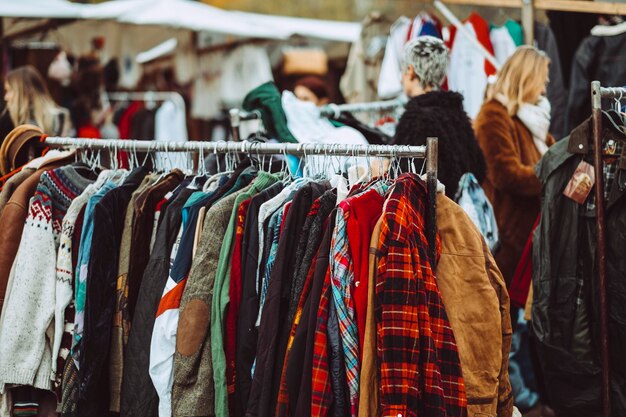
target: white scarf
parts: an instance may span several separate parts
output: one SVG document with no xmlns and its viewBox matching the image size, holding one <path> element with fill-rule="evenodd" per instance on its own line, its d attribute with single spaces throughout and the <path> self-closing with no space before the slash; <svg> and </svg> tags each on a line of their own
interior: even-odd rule
<svg viewBox="0 0 626 417">
<path fill-rule="evenodd" d="M 537 149 L 542 156 L 547 152 L 548 146 L 546 142 L 551 120 L 551 106 L 547 98 L 542 96 L 536 105 L 525 103 L 521 105 L 517 112 L 517 116 L 532 134 L 534 143 Z M 506 106 L 509 101 L 502 94 L 498 94 L 496 99 Z"/>
</svg>

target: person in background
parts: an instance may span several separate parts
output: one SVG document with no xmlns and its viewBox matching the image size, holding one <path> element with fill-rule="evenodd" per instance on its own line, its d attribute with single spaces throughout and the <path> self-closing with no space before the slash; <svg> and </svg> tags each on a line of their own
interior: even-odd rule
<svg viewBox="0 0 626 417">
<path fill-rule="evenodd" d="M 525 46 L 517 49 L 497 74 L 497 79 L 478 115 L 474 124 L 477 139 L 484 153 L 487 164 L 487 178 L 482 185 L 493 206 L 500 235 L 500 248 L 495 254 L 495 260 L 509 286 L 530 234 L 540 212 L 540 201 L 541 185 L 533 168 L 554 141 L 548 131 L 550 124 L 550 104 L 545 96 L 550 59 L 542 52 L 533 47 Z M 529 358 L 529 345 L 522 342 L 527 339 L 526 323 L 519 308 L 510 307 L 514 331 L 509 370 L 516 405 L 527 416 L 539 415 L 548 416 L 554 415 L 551 409 L 541 405 L 539 396 L 536 392 L 541 383 L 539 374 L 535 374 Z"/>
<path fill-rule="evenodd" d="M 544 96 L 548 79 L 549 58 L 542 52 L 532 47 L 520 47 L 507 61 L 498 74 L 498 78 L 489 96 L 483 105 L 474 123 L 477 138 L 487 161 L 487 176 L 483 187 L 494 208 L 498 226 L 501 232 L 501 246 L 495 260 L 509 284 L 539 212 L 541 186 L 533 168 L 554 140 L 548 132 L 550 124 L 550 104 Z"/>
<path fill-rule="evenodd" d="M 446 76 L 449 62 L 449 51 L 442 40 L 431 36 L 420 36 L 407 43 L 404 48 L 402 67 L 402 83 L 405 94 L 409 97 L 405 112 L 400 118 L 392 144 L 397 145 L 426 145 L 427 137 L 437 137 L 439 141 L 438 178 L 445 187 L 446 196 L 454 198 L 461 178 L 465 173 L 471 172 L 481 184 L 486 172 L 484 157 L 476 140 L 470 120 L 463 108 L 463 98 L 459 93 L 441 90 L 441 86 Z"/>
<path fill-rule="evenodd" d="M 69 135 L 71 128 L 70 116 L 67 109 L 58 106 L 52 98 L 44 79 L 38 71 L 32 66 L 23 66 L 9 71 L 4 82 L 6 107 L 5 111 L 9 114 L 11 121 L 14 126 L 25 124 L 32 124 L 41 128 L 46 135 L 64 136 Z"/>
<path fill-rule="evenodd" d="M 294 93 L 297 98 L 303 101 L 313 102 L 317 106 L 322 106 L 330 103 L 330 96 L 327 85 L 324 80 L 316 76 L 310 76 L 299 79 L 295 84 L 294 89 Z"/>
</svg>

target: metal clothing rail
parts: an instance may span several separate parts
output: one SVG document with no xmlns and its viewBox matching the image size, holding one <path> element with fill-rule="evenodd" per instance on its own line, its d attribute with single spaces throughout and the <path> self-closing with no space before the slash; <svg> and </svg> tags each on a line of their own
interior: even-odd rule
<svg viewBox="0 0 626 417">
<path fill-rule="evenodd" d="M 116 101 L 122 101 L 127 100 L 148 102 L 153 101 L 172 101 L 177 106 L 184 111 L 185 109 L 185 101 L 180 93 L 172 91 L 168 92 L 160 91 L 147 91 L 143 92 L 108 92 L 103 95 L 109 100 Z"/>
<path fill-rule="evenodd" d="M 110 139 L 94 139 L 59 137 L 48 137 L 43 140 L 44 144 L 50 147 L 69 147 L 88 150 L 107 150 L 111 151 L 126 150 L 132 152 L 202 152 L 223 154 L 228 153 L 247 153 L 251 155 L 263 154 L 311 156 L 313 155 L 353 157 L 426 158 L 426 180 L 428 200 L 427 217 L 427 237 L 429 244 L 429 258 L 433 268 L 436 261 L 436 222 L 438 151 L 438 138 L 427 138 L 427 146 L 371 145 L 346 145 L 275 143 L 235 142 L 203 142 L 199 141 L 183 142 L 147 141 Z"/>
<path fill-rule="evenodd" d="M 602 154 L 602 99 L 614 99 L 619 100 L 626 99 L 626 87 L 601 87 L 600 81 L 592 81 L 591 86 L 592 116 L 593 124 L 594 163 L 596 203 L 596 220 L 597 250 L 599 281 L 600 327 L 600 336 L 602 375 L 601 391 L 603 410 L 603 417 L 611 417 L 610 390 L 609 336 L 608 325 L 608 314 L 606 268 L 606 223 L 604 201 L 604 184 Z"/>
<path fill-rule="evenodd" d="M 375 112 L 390 111 L 404 106 L 405 102 L 399 99 L 361 103 L 339 104 L 331 104 L 323 106 L 320 110 L 320 115 L 326 117 L 337 117 L 342 113 L 348 112 L 353 113 Z M 239 128 L 242 121 L 256 120 L 261 118 L 260 111 L 246 111 L 238 108 L 234 108 L 229 111 L 229 115 L 231 124 L 233 139 L 235 141 L 241 140 Z"/>
<path fill-rule="evenodd" d="M 88 150 L 119 150 L 143 152 L 188 152 L 229 153 L 270 154 L 278 155 L 283 154 L 302 156 L 313 155 L 336 156 L 385 157 L 408 158 L 425 158 L 429 160 L 433 158 L 435 173 L 437 164 L 436 151 L 437 138 L 429 138 L 428 146 L 374 145 L 315 144 L 309 143 L 279 143 L 237 142 L 211 142 L 195 141 L 181 142 L 105 139 L 97 139 L 58 137 L 46 137 L 43 142 L 50 147 L 70 147 Z"/>
</svg>

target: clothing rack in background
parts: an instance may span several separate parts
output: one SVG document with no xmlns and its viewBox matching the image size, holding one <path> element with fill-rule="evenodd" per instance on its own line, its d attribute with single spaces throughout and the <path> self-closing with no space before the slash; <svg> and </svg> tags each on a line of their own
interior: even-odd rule
<svg viewBox="0 0 626 417">
<path fill-rule="evenodd" d="M 398 99 L 389 100 L 363 103 L 337 104 L 332 104 L 326 105 L 320 108 L 320 115 L 324 117 L 337 117 L 343 113 L 372 113 L 390 111 L 403 107 L 405 105 L 405 101 Z M 237 142 L 241 140 L 240 133 L 240 125 L 242 121 L 256 120 L 261 119 L 261 115 L 259 111 L 246 111 L 238 108 L 234 108 L 229 111 L 233 140 Z"/>
<path fill-rule="evenodd" d="M 593 122 L 594 170 L 596 181 L 595 185 L 596 203 L 596 225 L 599 286 L 600 328 L 601 365 L 602 369 L 602 391 L 603 417 L 611 417 L 610 390 L 610 377 L 608 321 L 607 286 L 606 277 L 606 225 L 604 197 L 604 180 L 602 154 L 603 149 L 602 142 L 602 99 L 626 100 L 626 87 L 602 87 L 600 81 L 592 81 L 591 86 L 592 116 Z"/>
<path fill-rule="evenodd" d="M 104 100 L 117 101 L 140 101 L 145 102 L 168 101 L 172 101 L 176 106 L 185 111 L 185 101 L 180 93 L 171 91 L 170 92 L 158 91 L 147 91 L 143 92 L 108 92 L 103 95 Z"/>
<path fill-rule="evenodd" d="M 46 137 L 42 143 L 52 148 L 66 148 L 81 149 L 89 151 L 106 150 L 113 152 L 121 150 L 132 152 L 199 152 L 207 155 L 211 153 L 223 154 L 228 153 L 246 153 L 252 155 L 262 154 L 310 156 L 375 157 L 398 158 L 418 158 L 426 160 L 426 182 L 428 193 L 428 204 L 427 215 L 429 251 L 430 259 L 435 259 L 436 243 L 436 217 L 438 154 L 438 138 L 427 138 L 427 146 L 371 145 L 315 144 L 305 143 L 262 143 L 245 141 L 241 142 L 213 142 L 197 141 L 181 142 L 108 139 L 97 140 L 82 138 L 56 137 Z"/>
</svg>

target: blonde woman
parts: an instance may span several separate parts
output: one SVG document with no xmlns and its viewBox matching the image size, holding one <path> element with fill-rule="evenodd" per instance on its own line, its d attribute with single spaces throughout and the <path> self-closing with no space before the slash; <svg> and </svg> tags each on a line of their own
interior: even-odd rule
<svg viewBox="0 0 626 417">
<path fill-rule="evenodd" d="M 534 171 L 534 166 L 554 141 L 548 132 L 550 124 L 550 104 L 544 95 L 548 78 L 549 58 L 542 52 L 532 47 L 519 47 L 498 73 L 497 81 L 482 107 L 474 123 L 475 133 L 486 160 L 488 175 L 482 186 L 493 205 L 500 234 L 500 248 L 495 254 L 496 261 L 509 285 L 540 209 L 540 183 Z"/>
<path fill-rule="evenodd" d="M 23 66 L 12 70 L 7 73 L 4 85 L 5 93 L 6 109 L 14 126 L 25 124 L 32 124 L 38 126 L 48 135 L 68 135 L 71 127 L 69 111 L 58 106 L 51 97 L 44 79 L 33 66 Z"/>
</svg>

